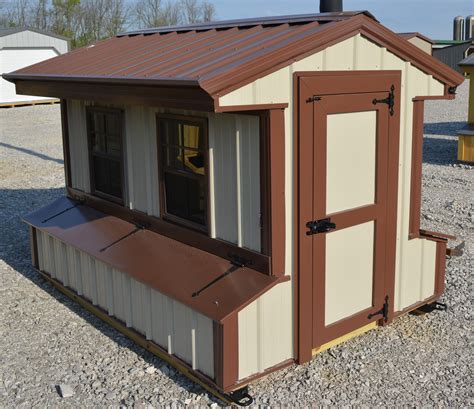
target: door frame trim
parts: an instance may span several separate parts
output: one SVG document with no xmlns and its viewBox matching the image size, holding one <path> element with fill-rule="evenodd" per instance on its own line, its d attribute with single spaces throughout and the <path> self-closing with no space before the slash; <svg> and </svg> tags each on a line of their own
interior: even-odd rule
<svg viewBox="0 0 474 409">
<path fill-rule="evenodd" d="M 300 125 L 299 121 L 301 112 L 300 99 L 300 87 L 302 77 L 326 77 L 321 84 L 321 94 L 367 93 L 377 91 L 388 91 L 391 85 L 395 85 L 395 114 L 389 117 L 389 146 L 388 181 L 387 186 L 396 187 L 387 190 L 387 225 L 386 229 L 387 235 L 386 256 L 385 265 L 386 269 L 385 288 L 391 304 L 387 324 L 393 320 L 393 306 L 395 279 L 396 245 L 398 190 L 399 145 L 400 133 L 401 70 L 377 70 L 375 71 L 348 71 L 294 72 L 293 77 L 293 131 L 294 147 L 293 151 L 294 167 L 294 230 L 294 310 L 295 330 L 294 355 L 298 363 L 303 363 L 312 359 L 312 329 L 313 325 L 312 306 L 313 301 L 312 286 L 312 263 L 311 258 L 308 254 L 308 246 L 301 246 L 300 239 L 302 232 L 300 228 L 300 208 L 302 192 L 300 185 Z M 309 261 L 302 263 L 303 258 Z M 352 81 L 355 76 L 358 81 Z M 384 87 L 379 89 L 379 84 Z"/>
</svg>

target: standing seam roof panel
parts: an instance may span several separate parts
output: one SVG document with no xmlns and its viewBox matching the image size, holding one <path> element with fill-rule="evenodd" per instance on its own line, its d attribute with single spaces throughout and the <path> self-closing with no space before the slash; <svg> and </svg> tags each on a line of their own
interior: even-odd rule
<svg viewBox="0 0 474 409">
<path fill-rule="evenodd" d="M 312 35 L 320 30 L 321 27 L 317 22 L 303 26 L 300 30 L 295 30 L 289 33 L 289 35 L 279 39 L 279 41 L 269 41 L 261 47 L 257 47 L 257 49 L 251 49 L 247 52 L 237 54 L 230 58 L 224 55 L 221 59 L 223 64 L 214 64 L 208 69 L 186 72 L 182 74 L 185 77 L 197 77 L 203 79 L 224 73 L 229 71 L 229 70 L 242 65 L 252 60 L 256 57 L 264 56 L 274 51 L 277 51 L 283 48 L 288 44 L 291 44 L 301 39 Z"/>
<path fill-rule="evenodd" d="M 202 43 L 207 44 L 214 41 L 219 37 L 215 30 L 211 30 L 200 36 L 195 32 L 190 32 L 189 41 L 184 42 L 180 45 L 179 39 L 175 36 L 167 42 L 149 42 L 145 48 L 133 52 L 133 54 L 129 53 L 123 56 L 132 58 L 115 58 L 111 61 L 112 66 L 103 65 L 97 68 L 109 68 L 106 74 L 114 76 L 127 76 L 126 71 L 133 71 L 133 68 L 148 64 L 156 59 L 169 60 L 176 54 L 185 53 L 188 49 Z M 189 33 L 177 34 L 177 36 L 183 36 Z"/>
<path fill-rule="evenodd" d="M 249 30 L 245 30 L 244 32 L 239 31 L 241 35 L 234 38 L 235 36 L 220 34 L 223 38 L 221 42 L 225 44 L 225 45 L 219 48 L 225 48 L 232 44 L 238 44 L 243 41 L 247 41 L 248 37 L 255 39 L 265 34 L 261 26 L 257 26 Z M 173 64 L 176 60 L 168 61 L 158 61 L 158 63 L 154 65 L 148 66 L 140 70 L 133 72 L 133 75 L 142 76 L 148 77 L 147 73 L 155 67 L 155 71 L 161 76 L 165 76 L 164 72 L 169 70 L 168 67 Z M 190 64 L 196 60 L 202 60 L 204 56 L 210 53 L 200 53 L 197 58 L 189 60 L 183 64 L 179 64 L 182 65 Z M 181 59 L 185 61 L 187 57 L 188 58 L 196 54 L 195 49 L 186 54 L 183 54 Z M 157 68 L 161 66 L 167 68 L 162 72 L 158 71 Z M 146 74 L 137 75 L 144 72 Z M 210 52 L 214 51 L 211 47 Z M 243 35 L 244 39 L 240 40 Z"/>
<path fill-rule="evenodd" d="M 287 25 L 282 25 L 273 29 L 271 34 L 265 28 L 258 36 L 251 38 L 247 37 L 235 44 L 226 44 L 221 50 L 217 50 L 201 57 L 194 59 L 187 64 L 181 64 L 170 69 L 160 72 L 155 72 L 153 76 L 157 75 L 167 77 L 182 77 L 199 78 L 198 74 L 189 75 L 185 73 L 200 71 L 200 67 L 211 65 L 218 66 L 221 61 L 228 61 L 239 57 L 243 53 L 249 52 L 250 49 L 261 47 L 269 41 L 280 41 L 281 38 L 285 38 L 292 34 L 292 29 Z"/>
<path fill-rule="evenodd" d="M 129 75 L 135 69 L 152 62 L 158 59 L 158 64 L 171 64 L 176 61 L 186 58 L 189 53 L 184 53 L 180 50 L 169 46 L 170 50 L 166 52 L 170 58 L 166 61 L 160 61 L 160 56 L 156 56 L 151 52 L 139 55 L 135 55 L 132 59 L 125 61 L 122 67 L 111 73 L 111 75 Z M 222 38 L 222 36 L 217 36 L 217 39 L 213 38 L 214 41 L 208 42 L 203 38 L 198 38 L 198 40 L 191 45 L 193 45 L 192 54 L 198 53 L 202 50 L 229 40 L 228 38 Z M 240 32 L 239 32 L 237 28 L 229 29 L 229 37 L 233 38 L 244 35 Z M 150 54 L 150 58 L 143 58 Z"/>
<path fill-rule="evenodd" d="M 294 38 L 298 32 L 311 30 L 315 25 L 318 26 L 320 24 L 316 22 L 310 24 L 297 27 L 280 25 L 286 29 L 278 32 L 274 29 L 272 35 L 266 34 L 261 40 L 252 42 L 245 41 L 240 48 L 228 47 L 216 55 L 207 55 L 196 64 L 192 64 L 170 72 L 160 73 L 166 76 L 178 76 L 194 78 L 200 78 L 205 74 L 209 72 L 213 72 L 222 67 L 234 61 L 240 60 L 246 56 L 254 53 L 276 44 L 277 45 L 284 42 L 290 38 Z"/>
</svg>

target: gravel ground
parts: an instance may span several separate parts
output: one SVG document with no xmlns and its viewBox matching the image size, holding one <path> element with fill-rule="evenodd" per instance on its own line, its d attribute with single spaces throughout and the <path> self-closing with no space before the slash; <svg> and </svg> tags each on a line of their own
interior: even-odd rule
<svg viewBox="0 0 474 409">
<path fill-rule="evenodd" d="M 51 201 L 64 193 L 62 154 L 58 106 L 38 106 L 0 110 L 0 407 L 57 407 L 149 406 L 218 405 L 217 401 L 160 360 L 138 347 L 66 298 L 39 277 L 30 266 L 27 228 L 20 222 L 20 216 Z M 390 327 L 377 329 L 321 354 L 308 364 L 283 370 L 251 385 L 250 391 L 258 404 L 271 405 L 445 406 L 463 407 L 473 405 L 470 336 L 470 280 L 474 210 L 472 203 L 473 167 L 457 163 L 455 132 L 466 121 L 467 86 L 463 85 L 455 102 L 433 101 L 426 104 L 426 127 L 423 175 L 423 228 L 456 234 L 467 243 L 465 255 L 447 261 L 447 290 L 441 301 L 449 305 L 448 311 L 418 317 L 407 315 L 397 320 Z M 72 387 L 73 396 L 61 397 L 58 388 L 60 384 Z"/>
</svg>

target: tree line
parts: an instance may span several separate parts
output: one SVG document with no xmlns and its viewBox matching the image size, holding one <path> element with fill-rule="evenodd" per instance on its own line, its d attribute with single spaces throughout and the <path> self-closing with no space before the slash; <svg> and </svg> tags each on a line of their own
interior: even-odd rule
<svg viewBox="0 0 474 409">
<path fill-rule="evenodd" d="M 136 0 L 132 3 L 121 0 L 12 0 L 4 2 L 0 0 L 0 28 L 17 27 L 29 27 L 52 32 L 70 38 L 72 48 L 80 47 L 105 38 L 110 37 L 127 30 L 182 24 L 190 24 L 209 21 L 215 19 L 215 6 L 207 0 Z"/>
</svg>

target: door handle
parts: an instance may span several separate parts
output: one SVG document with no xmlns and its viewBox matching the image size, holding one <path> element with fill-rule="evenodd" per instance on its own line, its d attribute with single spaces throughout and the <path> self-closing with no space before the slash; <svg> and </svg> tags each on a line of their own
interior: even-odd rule
<svg viewBox="0 0 474 409">
<path fill-rule="evenodd" d="M 309 229 L 306 233 L 306 235 L 310 235 L 327 232 L 336 229 L 336 224 L 332 222 L 330 218 L 324 218 L 326 219 L 321 219 L 307 222 L 305 226 Z"/>
</svg>

